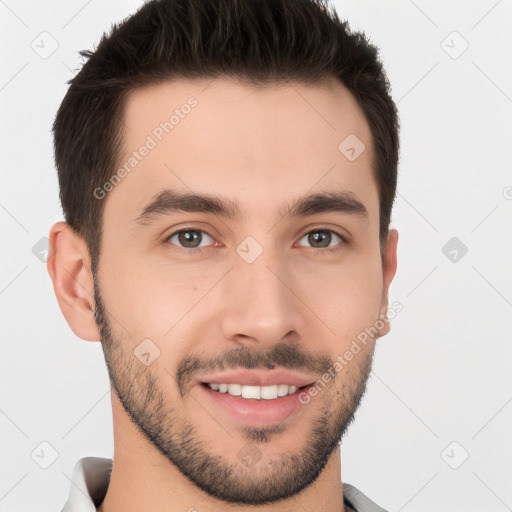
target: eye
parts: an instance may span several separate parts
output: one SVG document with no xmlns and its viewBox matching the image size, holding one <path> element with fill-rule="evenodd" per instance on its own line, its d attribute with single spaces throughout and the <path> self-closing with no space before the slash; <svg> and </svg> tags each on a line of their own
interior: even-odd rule
<svg viewBox="0 0 512 512">
<path fill-rule="evenodd" d="M 185 253 L 192 254 L 200 252 L 209 247 L 214 240 L 208 233 L 203 230 L 190 228 L 185 228 L 173 233 L 164 240 L 164 244 L 169 243 L 176 246 L 176 250 Z M 302 236 L 301 239 L 307 238 L 308 243 L 312 244 L 311 249 L 315 252 L 334 252 L 342 249 L 345 244 L 348 243 L 346 238 L 335 231 L 328 229 L 314 229 Z M 336 242 L 337 237 L 341 241 L 332 247 L 331 242 Z M 201 244 L 206 241 L 203 246 Z M 210 243 L 207 242 L 210 238 Z"/>
<path fill-rule="evenodd" d="M 204 235 L 211 240 L 214 239 L 204 231 L 199 229 L 185 228 L 172 234 L 164 240 L 165 243 L 169 242 L 178 246 L 178 250 L 183 249 L 183 252 L 190 252 L 201 251 L 205 246 L 200 245 L 204 239 Z"/>
<path fill-rule="evenodd" d="M 315 251 L 328 252 L 333 252 L 339 250 L 344 246 L 347 241 L 345 237 L 338 233 L 332 230 L 328 229 L 315 229 L 305 234 L 301 239 L 307 238 L 307 241 L 313 245 L 312 249 Z M 332 241 L 336 241 L 336 238 L 340 239 L 344 243 L 339 243 L 332 247 L 328 247 Z"/>
</svg>

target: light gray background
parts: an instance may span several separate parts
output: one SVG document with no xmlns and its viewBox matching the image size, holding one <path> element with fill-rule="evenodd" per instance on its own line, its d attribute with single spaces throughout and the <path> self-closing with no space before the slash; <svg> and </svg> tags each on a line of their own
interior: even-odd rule
<svg viewBox="0 0 512 512">
<path fill-rule="evenodd" d="M 392 322 L 391 333 L 378 341 L 374 369 L 365 399 L 342 445 L 342 476 L 390 511 L 503 511 L 512 509 L 512 389 L 511 382 L 512 256 L 512 0 L 434 2 L 405 0 L 382 1 L 340 0 L 334 3 L 340 16 L 349 20 L 352 28 L 363 30 L 380 49 L 401 118 L 401 155 L 398 192 L 392 225 L 399 230 L 399 268 L 389 297 L 405 308 Z M 76 338 L 60 312 L 45 265 L 32 251 L 54 222 L 62 220 L 52 145 L 51 124 L 71 78 L 81 64 L 77 51 L 92 48 L 109 25 L 134 12 L 141 1 L 62 0 L 47 2 L 0 0 L 1 62 L 0 88 L 1 120 L 1 158 L 0 223 L 2 236 L 0 295 L 2 354 L 0 361 L 0 511 L 59 511 L 67 498 L 73 467 L 79 458 L 91 455 L 112 457 L 113 444 L 108 379 L 100 344 Z M 460 248 L 441 250 L 454 236 L 469 249 L 463 257 Z M 59 455 L 47 470 L 38 465 L 51 462 L 52 450 L 41 442 L 49 443 Z"/>
</svg>

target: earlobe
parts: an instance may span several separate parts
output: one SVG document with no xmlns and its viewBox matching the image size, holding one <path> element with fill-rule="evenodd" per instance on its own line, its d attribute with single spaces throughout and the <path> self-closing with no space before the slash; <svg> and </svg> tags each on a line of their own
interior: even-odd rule
<svg viewBox="0 0 512 512">
<path fill-rule="evenodd" d="M 65 222 L 58 222 L 51 227 L 49 235 L 49 252 L 47 260 L 47 270 L 52 280 L 55 293 L 59 306 L 67 322 L 75 334 L 82 339 L 92 341 L 100 341 L 101 337 L 94 318 L 94 286 L 92 274 L 90 268 L 90 259 L 87 245 L 81 236 L 79 235 Z"/>
<path fill-rule="evenodd" d="M 389 287 L 396 273 L 397 265 L 397 247 L 399 235 L 397 230 L 393 229 L 389 231 L 386 243 L 386 250 L 383 265 L 383 288 L 379 318 L 384 325 L 379 331 L 378 337 L 386 335 L 390 330 L 389 320 L 387 316 L 387 312 L 389 305 Z"/>
</svg>

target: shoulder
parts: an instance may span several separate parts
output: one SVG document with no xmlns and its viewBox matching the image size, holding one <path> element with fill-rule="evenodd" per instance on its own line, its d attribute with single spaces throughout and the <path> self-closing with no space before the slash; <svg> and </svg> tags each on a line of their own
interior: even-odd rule
<svg viewBox="0 0 512 512">
<path fill-rule="evenodd" d="M 343 490 L 344 502 L 353 509 L 357 512 L 388 512 L 378 505 L 353 485 L 346 483 L 342 483 Z"/>
</svg>

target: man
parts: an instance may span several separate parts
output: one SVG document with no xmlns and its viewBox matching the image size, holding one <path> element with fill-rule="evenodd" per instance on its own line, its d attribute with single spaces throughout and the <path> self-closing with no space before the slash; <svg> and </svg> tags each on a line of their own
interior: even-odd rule
<svg viewBox="0 0 512 512">
<path fill-rule="evenodd" d="M 383 510 L 355 487 L 341 481 L 340 443 L 365 391 L 377 339 L 389 331 L 388 289 L 396 271 L 397 231 L 388 229 L 395 192 L 399 144 L 397 112 L 376 50 L 361 34 L 351 33 L 332 10 L 315 0 L 165 0 L 147 2 L 137 13 L 104 35 L 95 52 L 80 52 L 89 59 L 72 81 L 54 123 L 55 155 L 65 219 L 51 227 L 48 266 L 60 308 L 74 333 L 84 340 L 101 341 L 111 382 L 114 429 L 114 460 L 95 457 L 82 458 L 75 467 L 70 495 L 62 511 L 293 511 L 306 510 L 371 512 Z"/>
</svg>

